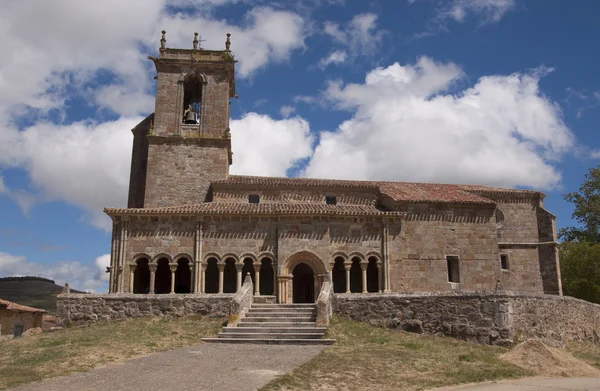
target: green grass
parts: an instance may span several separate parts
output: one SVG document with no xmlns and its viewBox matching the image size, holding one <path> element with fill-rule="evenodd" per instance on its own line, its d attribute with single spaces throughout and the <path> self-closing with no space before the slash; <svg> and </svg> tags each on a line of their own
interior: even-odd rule
<svg viewBox="0 0 600 391">
<path fill-rule="evenodd" d="M 499 359 L 499 356 L 506 352 L 505 348 L 481 345 L 442 337 L 421 335 L 371 326 L 360 322 L 334 317 L 326 338 L 334 338 L 338 341 L 330 348 L 325 350 L 314 359 L 291 372 L 276 379 L 264 387 L 262 391 L 287 390 L 308 390 L 337 389 L 341 387 L 345 390 L 422 390 L 459 384 L 529 376 L 534 374 Z"/>
<path fill-rule="evenodd" d="M 71 327 L 59 331 L 15 339 L 0 343 L 0 389 L 11 387 L 26 383 L 88 370 L 107 363 L 126 360 L 150 353 L 174 349 L 194 344 L 200 343 L 200 338 L 217 335 L 224 319 L 211 319 L 198 316 L 181 318 L 141 318 L 101 324 L 83 328 Z"/>
</svg>

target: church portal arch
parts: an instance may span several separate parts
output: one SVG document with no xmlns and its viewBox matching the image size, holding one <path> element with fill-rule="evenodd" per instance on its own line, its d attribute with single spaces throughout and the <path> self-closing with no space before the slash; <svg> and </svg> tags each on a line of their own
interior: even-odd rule
<svg viewBox="0 0 600 391">
<path fill-rule="evenodd" d="M 317 298 L 324 278 L 328 278 L 328 273 L 324 263 L 315 253 L 304 251 L 295 254 L 288 258 L 284 263 L 282 269 L 283 274 L 279 276 L 279 302 L 284 303 L 307 302 L 314 302 Z"/>
</svg>

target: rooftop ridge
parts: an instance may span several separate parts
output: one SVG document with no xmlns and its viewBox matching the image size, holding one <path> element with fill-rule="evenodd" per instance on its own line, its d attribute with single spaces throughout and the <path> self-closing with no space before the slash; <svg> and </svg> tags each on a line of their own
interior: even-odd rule
<svg viewBox="0 0 600 391">
<path fill-rule="evenodd" d="M 5 306 L 7 310 L 11 311 L 32 312 L 40 312 L 44 313 L 48 311 L 45 310 L 36 308 L 23 305 L 8 301 L 9 300 L 0 299 L 0 308 Z"/>
</svg>

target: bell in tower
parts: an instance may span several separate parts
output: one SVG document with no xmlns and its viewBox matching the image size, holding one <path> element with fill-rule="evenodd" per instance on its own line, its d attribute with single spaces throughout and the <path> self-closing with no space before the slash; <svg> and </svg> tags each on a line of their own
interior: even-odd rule
<svg viewBox="0 0 600 391">
<path fill-rule="evenodd" d="M 236 61 L 230 51 L 231 42 L 228 33 L 225 50 L 208 50 L 199 46 L 197 32 L 191 49 L 175 49 L 166 47 L 166 32 L 163 31 L 158 57 L 149 57 L 156 67 L 157 77 L 155 112 L 133 129 L 134 135 L 128 207 L 135 208 L 187 205 L 205 202 L 211 181 L 226 179 L 232 159 L 229 126 L 229 114 L 230 98 L 235 96 L 234 65 Z"/>
</svg>

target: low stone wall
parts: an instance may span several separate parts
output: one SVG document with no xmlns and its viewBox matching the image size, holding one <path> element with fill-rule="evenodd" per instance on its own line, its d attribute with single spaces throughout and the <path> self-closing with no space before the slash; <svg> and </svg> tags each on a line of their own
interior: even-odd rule
<svg viewBox="0 0 600 391">
<path fill-rule="evenodd" d="M 233 294 L 198 295 L 194 294 L 150 295 L 122 294 L 60 294 L 57 301 L 58 324 L 64 325 L 68 324 L 83 325 L 112 320 L 136 317 L 155 316 L 184 316 L 198 314 L 216 317 L 228 317 Z"/>
<path fill-rule="evenodd" d="M 409 331 L 444 335 L 480 343 L 507 346 L 535 337 L 556 345 L 572 341 L 587 341 L 599 344 L 600 324 L 600 305 L 568 297 L 545 295 L 528 295 L 505 292 L 501 294 L 494 292 L 461 292 L 457 293 L 416 294 L 335 294 L 334 305 L 334 313 L 372 324 L 388 327 L 399 328 Z"/>
</svg>

